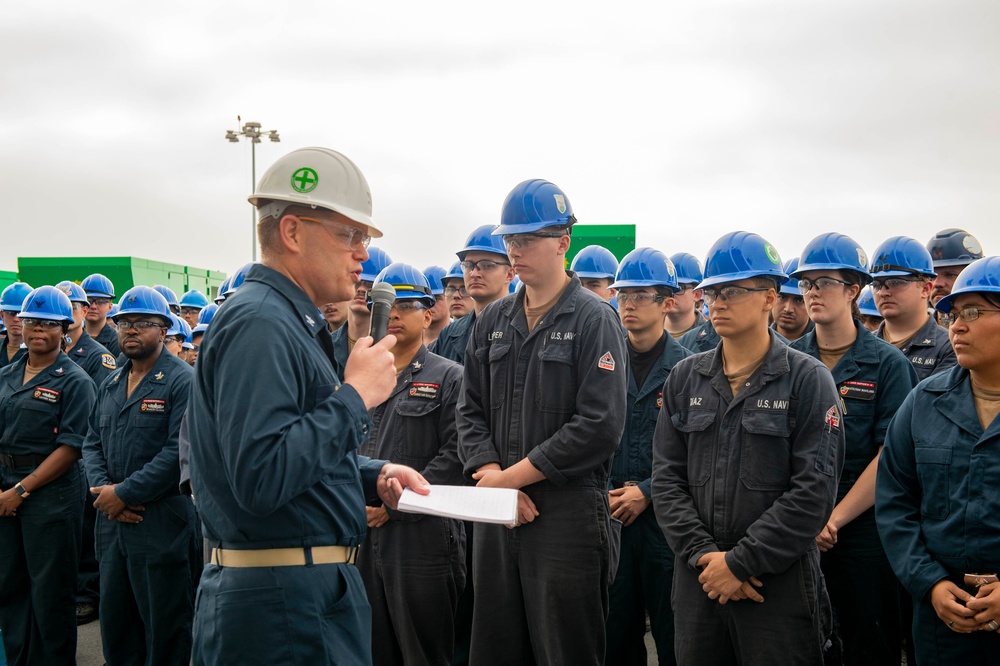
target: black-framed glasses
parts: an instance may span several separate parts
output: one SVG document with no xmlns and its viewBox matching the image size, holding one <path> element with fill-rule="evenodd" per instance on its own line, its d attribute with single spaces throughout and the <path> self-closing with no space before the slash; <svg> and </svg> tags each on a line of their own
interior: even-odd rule
<svg viewBox="0 0 1000 666">
<path fill-rule="evenodd" d="M 88 301 L 90 306 L 97 306 L 110 305 L 112 301 L 110 298 L 95 297 L 93 298 L 89 298 Z"/>
<path fill-rule="evenodd" d="M 482 272 L 486 272 L 491 271 L 500 266 L 510 266 L 509 262 L 501 262 L 483 259 L 478 261 L 464 260 L 460 264 L 465 272 L 471 273 L 478 268 Z"/>
<path fill-rule="evenodd" d="M 198 315 L 202 308 L 184 306 L 180 308 L 180 314 L 185 315 Z"/>
<path fill-rule="evenodd" d="M 460 297 L 465 298 L 469 297 L 469 293 L 464 286 L 460 287 L 449 286 L 444 288 L 444 294 L 447 296 L 455 296 L 457 293 Z"/>
<path fill-rule="evenodd" d="M 333 236 L 346 244 L 350 249 L 368 248 L 371 241 L 372 237 L 361 230 L 357 228 L 352 227 L 330 220 L 323 220 L 307 217 L 298 216 L 300 220 L 316 223 L 322 225 L 331 225 L 326 228 Z"/>
<path fill-rule="evenodd" d="M 801 278 L 798 281 L 798 289 L 801 294 L 805 295 L 814 287 L 821 292 L 827 291 L 839 285 L 848 286 L 849 282 L 826 276 L 823 276 L 815 279 Z"/>
<path fill-rule="evenodd" d="M 892 277 L 888 278 L 881 278 L 873 280 L 871 286 L 873 293 L 878 293 L 887 288 L 891 290 L 897 289 L 903 287 L 909 283 L 922 282 L 926 279 L 919 277 Z"/>
<path fill-rule="evenodd" d="M 965 322 L 971 322 L 977 320 L 982 313 L 993 313 L 1000 312 L 998 309 L 989 309 L 974 307 L 967 307 L 960 310 L 953 310 L 942 315 L 947 322 L 949 327 L 953 325 L 960 319 Z"/>
<path fill-rule="evenodd" d="M 40 327 L 44 330 L 52 330 L 63 327 L 61 321 L 29 317 L 25 317 L 20 319 L 23 328 L 32 329 L 36 327 Z"/>
<path fill-rule="evenodd" d="M 695 290 L 697 287 L 697 283 L 679 283 L 678 288 L 673 292 L 676 294 Z"/>
<path fill-rule="evenodd" d="M 751 288 L 735 286 L 727 286 L 720 289 L 709 287 L 703 289 L 703 296 L 706 303 L 711 306 L 721 297 L 722 301 L 726 303 L 738 303 L 746 300 L 751 292 L 764 292 L 770 290 L 770 287 L 759 287 Z"/>
<path fill-rule="evenodd" d="M 120 319 L 117 323 L 118 329 L 121 331 L 127 331 L 133 329 L 141 333 L 152 328 L 166 328 L 162 323 L 144 320 L 132 322 Z"/>
<path fill-rule="evenodd" d="M 397 310 L 400 314 L 407 314 L 414 311 L 428 309 L 428 306 L 419 301 L 413 300 L 397 300 L 393 303 L 392 308 Z"/>
<path fill-rule="evenodd" d="M 639 307 L 663 301 L 665 297 L 661 295 L 647 292 L 633 292 L 629 293 L 620 291 L 616 294 L 616 298 L 620 306 L 632 303 Z"/>
<path fill-rule="evenodd" d="M 552 238 L 560 238 L 568 234 L 555 232 L 532 232 L 534 233 L 513 234 L 503 235 L 502 239 L 509 252 L 511 247 L 522 249 L 526 249 L 532 247 L 539 239 Z"/>
</svg>

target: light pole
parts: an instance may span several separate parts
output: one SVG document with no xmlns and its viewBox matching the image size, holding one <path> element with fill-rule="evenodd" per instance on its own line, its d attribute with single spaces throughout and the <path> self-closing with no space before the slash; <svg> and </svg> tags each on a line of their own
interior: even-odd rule
<svg viewBox="0 0 1000 666">
<path fill-rule="evenodd" d="M 256 185 L 255 166 L 255 145 L 261 142 L 261 136 L 266 135 L 271 142 L 280 142 L 280 138 L 277 130 L 262 131 L 260 122 L 245 122 L 240 130 L 227 130 L 225 137 L 230 143 L 238 143 L 241 135 L 251 141 L 251 193 L 255 192 Z M 256 261 L 257 254 L 256 219 L 256 209 L 254 208 L 251 213 L 252 243 L 252 260 Z"/>
</svg>

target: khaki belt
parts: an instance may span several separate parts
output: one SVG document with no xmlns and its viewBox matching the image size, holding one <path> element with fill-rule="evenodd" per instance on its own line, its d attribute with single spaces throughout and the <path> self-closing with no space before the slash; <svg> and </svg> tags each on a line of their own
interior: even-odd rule
<svg viewBox="0 0 1000 666">
<path fill-rule="evenodd" d="M 343 563 L 355 563 L 358 547 L 334 546 L 318 546 L 301 548 L 282 548 L 251 550 L 240 550 L 213 548 L 211 552 L 211 563 L 225 567 L 247 568 L 254 567 L 296 566 Z"/>
</svg>

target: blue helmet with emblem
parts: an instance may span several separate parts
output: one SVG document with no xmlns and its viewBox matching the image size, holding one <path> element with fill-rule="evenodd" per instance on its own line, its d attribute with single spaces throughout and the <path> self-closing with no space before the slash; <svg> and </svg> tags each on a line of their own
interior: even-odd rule
<svg viewBox="0 0 1000 666">
<path fill-rule="evenodd" d="M 442 283 L 443 282 L 450 279 L 459 279 L 464 281 L 464 274 L 462 266 L 460 261 L 459 261 L 452 265 L 446 274 L 442 279 Z"/>
<path fill-rule="evenodd" d="M 168 326 L 171 322 L 171 315 L 167 301 L 159 292 L 150 287 L 141 285 L 134 287 L 123 294 L 118 305 L 118 311 L 114 317 L 116 323 L 122 315 L 131 314 L 159 315 Z"/>
<path fill-rule="evenodd" d="M 227 299 L 225 293 L 229 286 L 232 280 L 232 276 L 227 276 L 220 285 L 218 289 L 217 294 L 213 301 L 215 304 L 220 305 Z"/>
<path fill-rule="evenodd" d="M 874 296 L 871 287 L 866 285 L 860 292 L 857 303 L 858 308 L 861 314 L 867 316 L 880 317 L 882 316 L 875 305 Z"/>
<path fill-rule="evenodd" d="M 675 266 L 669 258 L 662 252 L 652 248 L 645 247 L 633 250 L 624 257 L 618 269 L 615 281 L 611 284 L 611 288 L 650 287 L 661 286 L 675 290 L 679 288 Z"/>
<path fill-rule="evenodd" d="M 677 280 L 680 285 L 690 284 L 696 287 L 704 279 L 702 265 L 699 259 L 690 253 L 680 252 L 671 256 L 670 259 L 674 266 L 677 273 Z"/>
<path fill-rule="evenodd" d="M 56 284 L 55 287 L 67 295 L 71 303 L 80 303 L 84 305 L 89 305 L 89 300 L 85 291 L 80 285 L 72 281 L 66 280 Z"/>
<path fill-rule="evenodd" d="M 32 318 L 70 323 L 75 323 L 72 314 L 72 305 L 67 295 L 59 289 L 53 286 L 43 286 L 33 290 L 23 299 L 22 306 L 17 315 L 20 319 Z"/>
<path fill-rule="evenodd" d="M 209 304 L 207 297 L 195 288 L 184 293 L 181 297 L 178 305 L 183 308 L 186 307 L 188 308 L 201 309 L 205 307 Z"/>
<path fill-rule="evenodd" d="M 220 288 L 220 293 L 223 297 L 227 298 L 234 294 L 245 281 L 248 271 L 259 262 L 250 262 L 241 267 L 229 280 L 228 285 L 224 285 L 225 289 Z"/>
<path fill-rule="evenodd" d="M 830 270 L 847 270 L 856 273 L 862 285 L 866 284 L 871 281 L 868 258 L 863 249 L 857 242 L 848 236 L 835 232 L 830 232 L 819 235 L 808 243 L 803 252 L 799 263 L 792 278 L 796 278 L 807 271 Z"/>
<path fill-rule="evenodd" d="M 952 228 L 944 230 L 936 234 L 927 244 L 926 248 L 931 255 L 934 267 L 964 266 L 984 257 L 982 247 L 977 239 L 967 232 L 961 229 Z"/>
<path fill-rule="evenodd" d="M 545 228 L 554 226 L 571 227 L 576 221 L 570 202 L 561 189 L 549 181 L 538 179 L 530 179 L 522 182 L 513 188 L 504 202 L 501 215 L 501 224 L 491 232 L 497 236 L 535 232 Z"/>
<path fill-rule="evenodd" d="M 935 306 L 937 310 L 947 314 L 951 311 L 955 298 L 965 293 L 981 293 L 1000 294 L 1000 257 L 992 256 L 976 260 L 964 268 L 956 279 L 950 294 L 940 299 Z"/>
<path fill-rule="evenodd" d="M 375 247 L 368 247 L 368 251 L 369 257 L 362 265 L 361 281 L 374 282 L 379 273 L 393 262 L 387 253 L 379 248 Z"/>
<path fill-rule="evenodd" d="M 460 260 L 464 260 L 467 252 L 474 251 L 478 251 L 492 253 L 502 255 L 506 260 L 507 256 L 507 252 L 501 237 L 493 234 L 493 231 L 497 228 L 496 225 L 483 225 L 474 230 L 469 236 L 464 247 L 456 253 Z"/>
<path fill-rule="evenodd" d="M 936 276 L 931 255 L 924 246 L 914 239 L 903 236 L 898 236 L 889 239 L 880 244 L 872 256 L 870 272 L 873 278 L 901 277 L 915 275 L 931 278 Z"/>
<path fill-rule="evenodd" d="M 4 288 L 0 296 L 0 310 L 7 312 L 20 312 L 25 299 L 33 288 L 25 282 L 16 282 Z"/>
<path fill-rule="evenodd" d="M 88 297 L 97 298 L 115 298 L 114 287 L 110 279 L 103 275 L 98 273 L 94 273 L 82 280 L 81 285 Z"/>
<path fill-rule="evenodd" d="M 198 324 L 209 324 L 214 317 L 219 308 L 217 304 L 212 303 L 204 307 L 199 313 L 197 320 Z"/>
<path fill-rule="evenodd" d="M 790 276 L 788 280 L 781 285 L 778 293 L 801 298 L 802 296 L 798 289 L 798 279 L 791 275 L 798 268 L 799 262 L 799 258 L 795 257 L 786 261 L 783 266 L 783 271 Z"/>
<path fill-rule="evenodd" d="M 164 285 L 156 285 L 152 288 L 163 296 L 167 302 L 169 306 L 180 307 L 180 304 L 174 291 Z"/>
<path fill-rule="evenodd" d="M 432 295 L 436 297 L 443 295 L 444 292 L 443 279 L 447 273 L 444 268 L 434 265 L 426 268 L 422 271 L 430 287 Z"/>
<path fill-rule="evenodd" d="M 742 231 L 737 231 L 722 235 L 709 250 L 705 264 L 703 281 L 699 284 L 700 288 L 757 277 L 771 278 L 779 285 L 788 279 L 782 269 L 781 258 L 774 246 L 758 234 Z"/>
<path fill-rule="evenodd" d="M 598 245 L 589 245 L 580 250 L 576 255 L 571 263 L 570 270 L 574 271 L 579 278 L 591 279 L 606 278 L 614 280 L 619 270 L 619 263 L 613 253 L 605 247 Z"/>
<path fill-rule="evenodd" d="M 401 262 L 391 264 L 381 271 L 375 279 L 375 283 L 385 282 L 393 286 L 396 293 L 396 300 L 419 300 L 428 307 L 433 307 L 435 300 L 425 276 L 417 269 Z"/>
</svg>

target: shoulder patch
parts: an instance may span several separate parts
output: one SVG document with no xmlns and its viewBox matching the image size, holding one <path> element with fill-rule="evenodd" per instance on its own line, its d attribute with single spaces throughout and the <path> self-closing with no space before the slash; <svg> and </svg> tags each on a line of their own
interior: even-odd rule
<svg viewBox="0 0 1000 666">
<path fill-rule="evenodd" d="M 840 425 L 840 414 L 835 404 L 829 408 L 824 419 L 828 430 L 839 429 Z"/>
<path fill-rule="evenodd" d="M 598 364 L 598 368 L 610 371 L 614 371 L 616 365 L 613 357 L 610 351 L 608 351 L 599 359 Z"/>
<path fill-rule="evenodd" d="M 108 369 L 113 370 L 117 368 L 117 363 L 115 358 L 112 354 L 108 353 L 103 353 L 101 356 L 101 361 L 103 366 Z"/>
</svg>

